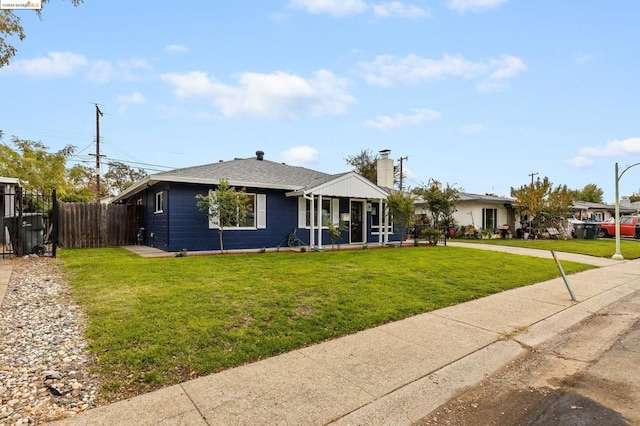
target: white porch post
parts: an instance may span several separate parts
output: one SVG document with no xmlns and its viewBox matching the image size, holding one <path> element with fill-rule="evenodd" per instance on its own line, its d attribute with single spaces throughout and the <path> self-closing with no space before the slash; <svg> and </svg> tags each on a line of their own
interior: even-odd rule
<svg viewBox="0 0 640 426">
<path fill-rule="evenodd" d="M 318 248 L 322 248 L 322 199 L 322 195 L 319 195 L 318 198 L 317 220 L 318 222 Z"/>
<path fill-rule="evenodd" d="M 383 244 L 383 200 L 379 198 L 378 215 L 378 242 L 381 247 Z"/>
<path fill-rule="evenodd" d="M 315 243 L 314 227 L 315 223 L 314 206 L 314 198 L 313 194 L 310 194 L 310 247 L 314 247 Z"/>
<path fill-rule="evenodd" d="M 389 240 L 388 239 L 388 227 L 389 223 L 388 204 L 386 209 L 385 207 L 384 214 L 384 236 L 383 240 L 384 244 L 387 244 Z"/>
</svg>

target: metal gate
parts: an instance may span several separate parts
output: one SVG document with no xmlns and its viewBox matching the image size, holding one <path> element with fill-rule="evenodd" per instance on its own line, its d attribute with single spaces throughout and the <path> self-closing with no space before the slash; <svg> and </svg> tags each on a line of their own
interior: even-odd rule
<svg viewBox="0 0 640 426">
<path fill-rule="evenodd" d="M 55 189 L 50 195 L 35 191 L 26 191 L 19 187 L 0 187 L 0 211 L 1 227 L 0 238 L 1 254 L 3 258 L 9 256 L 22 256 L 31 254 L 41 256 L 56 256 L 58 220 L 58 209 Z"/>
</svg>

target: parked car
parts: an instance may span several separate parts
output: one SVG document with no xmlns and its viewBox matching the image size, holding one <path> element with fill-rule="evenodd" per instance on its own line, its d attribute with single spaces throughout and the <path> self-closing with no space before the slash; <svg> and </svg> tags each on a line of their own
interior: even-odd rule
<svg viewBox="0 0 640 426">
<path fill-rule="evenodd" d="M 620 216 L 620 237 L 640 238 L 640 225 L 638 222 L 638 216 Z M 600 227 L 598 234 L 598 238 L 615 237 L 616 234 L 615 227 L 615 218 L 612 217 L 606 221 L 597 223 Z"/>
</svg>

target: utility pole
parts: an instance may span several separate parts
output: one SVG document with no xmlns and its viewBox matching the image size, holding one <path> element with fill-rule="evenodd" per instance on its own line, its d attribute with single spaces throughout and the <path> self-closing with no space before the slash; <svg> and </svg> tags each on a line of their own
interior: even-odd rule
<svg viewBox="0 0 640 426">
<path fill-rule="evenodd" d="M 100 161 L 101 157 L 100 152 L 100 118 L 103 114 L 99 107 L 97 103 L 95 104 L 96 112 L 96 155 L 95 153 L 96 161 L 96 187 L 97 195 L 99 198 L 100 192 L 100 178 L 101 168 Z"/>
<path fill-rule="evenodd" d="M 527 175 L 531 177 L 531 185 L 533 188 L 534 180 L 534 176 L 538 175 L 539 173 L 537 172 L 535 173 L 529 173 L 531 174 Z"/>
<path fill-rule="evenodd" d="M 403 190 L 403 161 L 407 160 L 408 162 L 408 156 L 404 156 L 406 157 L 400 157 L 399 159 L 400 167 L 399 186 L 400 192 L 404 191 Z"/>
</svg>

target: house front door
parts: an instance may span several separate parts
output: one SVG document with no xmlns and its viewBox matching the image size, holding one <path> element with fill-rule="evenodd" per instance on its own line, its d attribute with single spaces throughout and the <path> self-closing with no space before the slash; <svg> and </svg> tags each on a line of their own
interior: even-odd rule
<svg viewBox="0 0 640 426">
<path fill-rule="evenodd" d="M 350 243 L 360 243 L 364 242 L 364 232 L 365 228 L 364 217 L 364 201 L 351 201 L 350 214 Z"/>
</svg>

